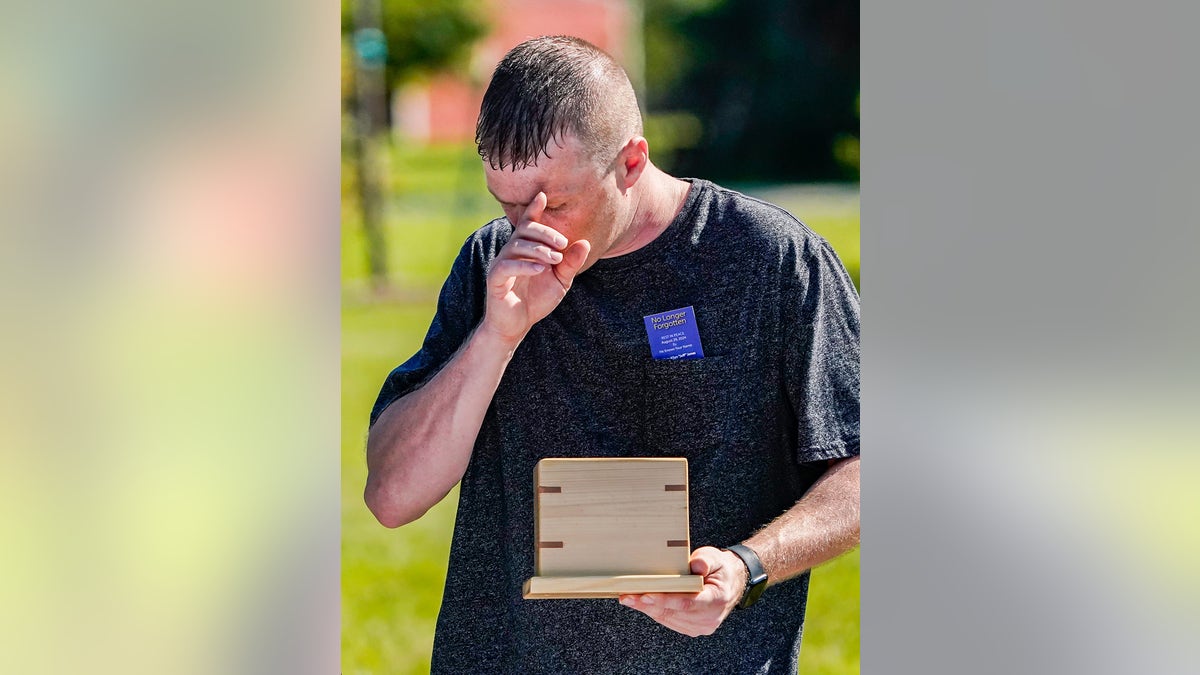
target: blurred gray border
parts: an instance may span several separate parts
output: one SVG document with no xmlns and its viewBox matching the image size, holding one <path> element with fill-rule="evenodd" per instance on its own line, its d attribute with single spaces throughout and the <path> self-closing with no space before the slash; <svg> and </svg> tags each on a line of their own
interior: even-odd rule
<svg viewBox="0 0 1200 675">
<path fill-rule="evenodd" d="M 1198 673 L 1196 575 L 1170 577 L 1175 547 L 1145 543 L 1136 518 L 1119 526 L 1116 517 L 1159 495 L 1156 480 L 1139 478 L 1148 466 L 1163 477 L 1176 469 L 1196 472 L 1194 417 L 1197 396 L 1197 283 L 1200 96 L 1197 83 L 1196 5 L 1176 2 L 871 2 L 862 7 L 862 241 L 864 469 L 862 571 L 862 665 L 866 673 Z M 1196 499 L 1152 513 L 1182 524 L 1172 535 L 1195 538 Z"/>
</svg>

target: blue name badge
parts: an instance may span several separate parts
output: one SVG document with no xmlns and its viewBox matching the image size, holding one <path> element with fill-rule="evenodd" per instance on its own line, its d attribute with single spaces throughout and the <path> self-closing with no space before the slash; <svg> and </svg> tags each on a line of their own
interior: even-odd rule
<svg viewBox="0 0 1200 675">
<path fill-rule="evenodd" d="M 646 316 L 644 321 L 652 355 L 656 359 L 698 359 L 704 356 L 695 315 L 692 306 Z"/>
</svg>

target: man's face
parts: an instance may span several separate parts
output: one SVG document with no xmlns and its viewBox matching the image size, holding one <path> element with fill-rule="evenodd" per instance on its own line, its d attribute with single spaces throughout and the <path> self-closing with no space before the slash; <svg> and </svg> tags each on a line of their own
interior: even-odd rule
<svg viewBox="0 0 1200 675">
<path fill-rule="evenodd" d="M 557 142 L 551 141 L 545 155 L 539 156 L 536 165 L 514 170 L 510 165 L 501 171 L 484 162 L 488 189 L 501 205 L 509 221 L 515 226 L 538 192 L 545 192 L 547 199 L 546 209 L 537 221 L 554 229 L 566 236 L 570 243 L 583 239 L 588 240 L 592 245 L 589 263 L 603 256 L 628 226 L 625 195 L 617 188 L 616 177 L 610 167 L 601 167 L 591 159 L 575 135 L 567 134 Z"/>
</svg>

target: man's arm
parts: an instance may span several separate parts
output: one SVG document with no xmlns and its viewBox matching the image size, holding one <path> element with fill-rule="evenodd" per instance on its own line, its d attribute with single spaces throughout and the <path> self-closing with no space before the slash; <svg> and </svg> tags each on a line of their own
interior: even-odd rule
<svg viewBox="0 0 1200 675">
<path fill-rule="evenodd" d="M 394 528 L 414 521 L 445 496 L 461 478 L 465 471 L 486 410 L 517 345 L 493 333 L 481 324 L 440 372 L 422 387 L 394 402 L 383 411 L 369 432 L 367 446 L 368 477 L 364 495 L 365 503 L 381 524 Z"/>
<path fill-rule="evenodd" d="M 743 543 L 758 554 L 772 582 L 786 580 L 848 551 L 858 545 L 860 537 L 859 474 L 859 457 L 854 457 L 834 463 L 796 505 Z"/>
<path fill-rule="evenodd" d="M 835 462 L 794 506 L 744 542 L 761 559 L 770 583 L 786 580 L 848 551 L 858 545 L 860 532 L 859 501 L 859 457 Z M 747 580 L 747 570 L 741 559 L 733 553 L 712 547 L 703 547 L 693 552 L 691 559 L 691 572 L 705 576 L 704 589 L 696 595 L 673 594 L 622 595 L 621 602 L 642 612 L 669 628 L 691 636 L 707 635 L 714 632 L 740 600 Z"/>
<path fill-rule="evenodd" d="M 366 505 L 383 525 L 394 528 L 415 520 L 444 497 L 463 476 L 484 417 L 512 355 L 529 330 L 560 303 L 591 250 L 589 242 L 581 240 L 568 246 L 565 236 L 538 222 L 546 205 L 546 195 L 539 193 L 522 215 L 511 236 L 493 262 L 488 275 L 484 318 L 456 353 L 428 383 L 387 406 L 369 430 L 367 446 L 368 476 L 364 493 Z"/>
</svg>

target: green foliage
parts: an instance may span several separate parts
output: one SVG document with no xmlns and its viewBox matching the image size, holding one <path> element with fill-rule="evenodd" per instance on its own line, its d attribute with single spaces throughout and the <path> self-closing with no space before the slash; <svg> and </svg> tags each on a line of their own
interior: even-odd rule
<svg viewBox="0 0 1200 675">
<path fill-rule="evenodd" d="M 389 82 L 395 85 L 419 76 L 462 65 L 469 56 L 471 46 L 487 32 L 488 26 L 482 0 L 380 0 L 382 11 L 382 28 L 387 40 L 387 69 Z M 342 0 L 341 22 L 343 35 L 352 35 L 355 29 L 355 0 Z"/>
<path fill-rule="evenodd" d="M 484 223 L 504 214 L 487 191 L 480 160 L 472 144 L 429 146 L 401 144 L 393 147 L 389 184 L 385 191 L 393 197 L 385 209 L 384 235 L 388 245 L 387 255 L 393 266 L 392 281 L 401 287 L 406 295 L 431 298 L 436 294 L 465 238 Z M 355 293 L 364 292 L 367 286 L 366 243 L 356 199 L 354 165 L 344 158 L 342 169 L 342 271 L 343 287 Z"/>
<path fill-rule="evenodd" d="M 856 550 L 813 570 L 810 579 L 810 589 L 802 642 L 798 672 L 803 675 L 848 675 L 860 673 L 859 575 L 860 571 L 860 551 Z"/>
<path fill-rule="evenodd" d="M 389 253 L 399 271 L 393 275 L 400 291 L 384 298 L 370 295 L 363 261 L 361 228 L 353 201 L 354 178 L 351 164 L 343 166 L 342 440 L 342 671 L 345 675 L 428 673 L 434 626 L 443 588 L 457 497 L 456 490 L 416 522 L 391 531 L 378 524 L 361 501 L 366 475 L 364 447 L 369 412 L 386 374 L 418 349 L 434 313 L 436 295 L 463 240 L 472 230 L 502 213 L 486 191 L 481 164 L 471 144 L 430 147 L 405 146 L 393 149 L 392 201 L 386 210 Z M 858 672 L 859 620 L 859 559 L 857 551 L 814 570 L 799 672 L 844 675 Z M 855 192 L 775 186 L 740 186 L 744 190 L 788 208 L 831 242 L 858 282 L 858 204 Z"/>
<path fill-rule="evenodd" d="M 685 112 L 675 113 L 649 113 L 644 116 L 644 134 L 648 142 L 654 162 L 658 167 L 670 173 L 674 173 L 675 157 L 680 151 L 695 147 L 703 134 L 703 124 L 698 116 Z"/>
<path fill-rule="evenodd" d="M 860 141 L 857 134 L 841 133 L 835 137 L 833 144 L 834 155 L 838 162 L 850 176 L 857 180 L 860 172 Z M 860 117 L 861 94 L 855 96 L 854 105 L 854 112 L 856 119 Z"/>
<path fill-rule="evenodd" d="M 646 106 L 649 110 L 693 113 L 703 121 L 701 141 L 675 157 L 678 172 L 724 181 L 858 180 L 858 172 L 851 159 L 856 149 L 840 138 L 858 138 L 858 116 L 854 107 L 859 88 L 858 55 L 858 3 L 853 0 L 644 0 Z"/>
</svg>

